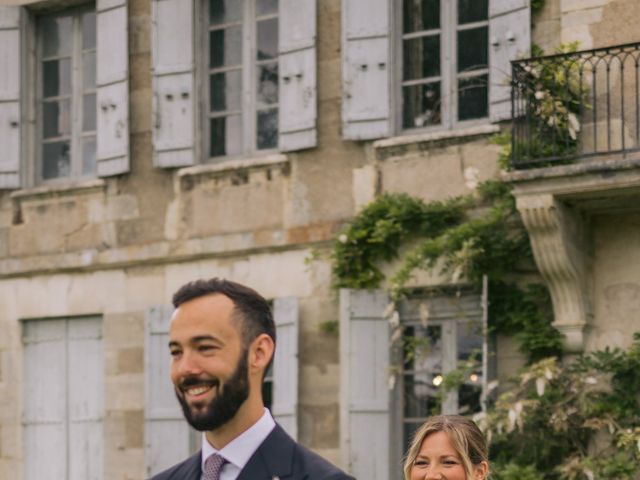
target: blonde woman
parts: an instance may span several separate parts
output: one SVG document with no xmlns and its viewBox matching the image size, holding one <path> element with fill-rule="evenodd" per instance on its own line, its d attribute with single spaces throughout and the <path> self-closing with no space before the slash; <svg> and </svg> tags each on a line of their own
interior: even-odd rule
<svg viewBox="0 0 640 480">
<path fill-rule="evenodd" d="M 443 415 L 429 418 L 415 433 L 404 463 L 404 480 L 483 480 L 487 478 L 489 470 L 487 445 L 483 435 L 475 423 L 465 417 L 454 415 Z"/>
</svg>

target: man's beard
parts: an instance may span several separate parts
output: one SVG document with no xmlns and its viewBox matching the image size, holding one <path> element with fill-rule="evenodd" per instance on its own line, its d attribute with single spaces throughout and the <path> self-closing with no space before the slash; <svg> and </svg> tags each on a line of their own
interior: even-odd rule
<svg viewBox="0 0 640 480">
<path fill-rule="evenodd" d="M 218 379 L 204 379 L 194 376 L 185 378 L 176 389 L 176 395 L 182 407 L 183 413 L 188 423 L 195 429 L 199 431 L 208 431 L 215 430 L 224 425 L 234 417 L 241 406 L 245 402 L 249 395 L 247 353 L 243 351 L 235 371 L 229 379 L 221 385 Z M 205 406 L 195 409 L 187 403 L 183 391 L 190 386 L 204 384 L 208 384 L 217 390 L 213 399 Z"/>
</svg>

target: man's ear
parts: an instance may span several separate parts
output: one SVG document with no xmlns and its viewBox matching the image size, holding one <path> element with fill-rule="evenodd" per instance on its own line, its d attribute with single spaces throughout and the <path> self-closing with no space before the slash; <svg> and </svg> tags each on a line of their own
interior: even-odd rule
<svg viewBox="0 0 640 480">
<path fill-rule="evenodd" d="M 274 354 L 275 349 L 275 345 L 272 338 L 264 333 L 258 336 L 252 343 L 249 355 L 249 368 L 251 372 L 257 371 L 262 372 L 266 369 Z"/>
</svg>

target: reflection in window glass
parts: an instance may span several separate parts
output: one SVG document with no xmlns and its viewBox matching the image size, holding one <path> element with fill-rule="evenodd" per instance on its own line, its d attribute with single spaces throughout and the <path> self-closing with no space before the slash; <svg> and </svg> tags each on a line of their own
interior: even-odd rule
<svg viewBox="0 0 640 480">
<path fill-rule="evenodd" d="M 270 110 L 260 111 L 257 114 L 257 149 L 265 149 L 277 147 L 278 129 L 278 109 L 268 109 Z"/>
<path fill-rule="evenodd" d="M 278 22 L 277 18 L 260 21 L 257 22 L 257 59 L 260 60 L 276 59 L 278 52 Z"/>
<path fill-rule="evenodd" d="M 209 52 L 208 87 L 209 157 L 216 157 L 246 154 L 259 150 L 276 148 L 278 136 L 278 10 L 279 0 L 246 0 L 242 2 L 209 0 L 209 35 L 208 40 Z"/>
<path fill-rule="evenodd" d="M 36 25 L 38 41 L 38 64 L 40 81 L 38 118 L 42 144 L 39 157 L 41 165 L 38 171 L 38 180 L 76 177 L 95 173 L 96 87 L 96 21 L 95 12 L 84 9 L 75 9 L 39 17 Z"/>
<path fill-rule="evenodd" d="M 430 83 L 407 86 L 403 88 L 403 128 L 417 128 L 438 125 L 442 122 L 441 111 L 441 105 L 440 82 Z"/>
<path fill-rule="evenodd" d="M 463 24 L 484 21 L 488 19 L 488 0 L 458 0 L 458 24 Z"/>
<path fill-rule="evenodd" d="M 43 160 L 42 165 L 42 178 L 46 180 L 57 178 L 66 177 L 70 176 L 71 168 L 70 149 L 69 142 L 64 141 L 62 142 L 57 142 L 47 143 L 43 145 L 43 150 L 42 154 Z"/>
<path fill-rule="evenodd" d="M 480 69 L 487 68 L 488 64 L 488 27 L 481 27 L 476 29 L 464 30 L 458 32 L 458 72 L 462 72 Z"/>
<path fill-rule="evenodd" d="M 484 75 L 458 79 L 458 96 L 459 100 L 458 107 L 458 116 L 460 120 L 466 120 L 486 117 L 488 114 L 488 75 Z"/>
<path fill-rule="evenodd" d="M 242 31 L 241 27 L 232 27 L 224 29 L 214 30 L 210 32 L 210 68 L 216 68 L 226 66 L 240 65 L 242 58 Z"/>
<path fill-rule="evenodd" d="M 244 0 L 210 0 L 209 5 L 209 17 L 211 25 L 223 24 L 228 23 L 241 21 L 244 3 Z"/>
<path fill-rule="evenodd" d="M 405 40 L 404 42 L 403 57 L 403 80 L 412 80 L 440 75 L 440 37 L 437 35 Z"/>
<path fill-rule="evenodd" d="M 440 28 L 440 0 L 403 0 L 403 32 L 408 33 L 436 29 Z"/>
</svg>

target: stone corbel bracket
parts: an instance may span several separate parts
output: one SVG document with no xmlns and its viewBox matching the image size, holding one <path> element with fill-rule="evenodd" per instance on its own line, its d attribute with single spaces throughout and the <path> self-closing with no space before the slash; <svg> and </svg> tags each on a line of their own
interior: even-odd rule
<svg viewBox="0 0 640 480">
<path fill-rule="evenodd" d="M 554 308 L 555 317 L 553 325 L 564 335 L 565 353 L 575 354 L 583 351 L 592 316 L 588 277 L 588 235 L 586 226 L 580 214 L 561 202 L 553 194 L 530 194 L 517 197 L 517 206 L 529 234 L 536 263 L 550 290 Z"/>
</svg>

